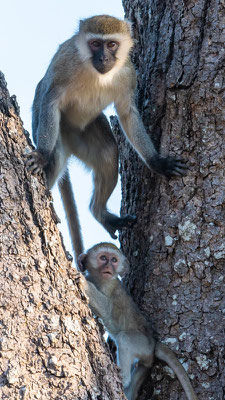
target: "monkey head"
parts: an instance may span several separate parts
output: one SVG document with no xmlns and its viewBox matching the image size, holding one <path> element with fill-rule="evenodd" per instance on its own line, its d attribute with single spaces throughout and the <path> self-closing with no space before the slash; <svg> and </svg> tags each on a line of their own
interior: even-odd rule
<svg viewBox="0 0 225 400">
<path fill-rule="evenodd" d="M 80 21 L 79 33 L 76 41 L 79 53 L 83 60 L 89 61 L 96 71 L 101 74 L 105 74 L 113 69 L 115 73 L 115 67 L 121 68 L 127 59 L 129 52 L 133 45 L 133 41 L 131 37 L 131 27 L 129 23 L 107 15 L 99 15 Z"/>
<path fill-rule="evenodd" d="M 129 269 L 129 264 L 127 259 L 122 253 L 114 244 L 110 243 L 99 243 L 90 249 L 85 253 L 81 254 L 78 258 L 78 266 L 81 272 L 87 271 L 89 276 L 90 274 L 92 278 L 96 277 L 99 281 L 103 281 L 115 279 L 118 275 L 123 276 Z"/>
</svg>

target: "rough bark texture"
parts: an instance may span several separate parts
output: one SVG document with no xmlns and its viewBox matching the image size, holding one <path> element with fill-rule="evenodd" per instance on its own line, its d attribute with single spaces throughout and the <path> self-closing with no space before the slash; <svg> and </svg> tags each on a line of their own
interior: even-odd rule
<svg viewBox="0 0 225 400">
<path fill-rule="evenodd" d="M 15 96 L 9 98 L 4 77 L 0 72 L 0 398 L 13 400 L 56 399 L 60 400 L 97 399 L 124 399 L 118 374 L 88 307 L 85 298 L 74 281 L 74 270 L 71 266 L 71 262 L 66 258 L 59 231 L 54 220 L 56 219 L 50 196 L 47 192 L 43 179 L 28 174 L 24 165 L 23 153 L 30 150 L 18 112 Z"/>
<path fill-rule="evenodd" d="M 224 395 L 224 327 L 222 319 L 224 290 L 223 271 L 225 264 L 224 207 L 225 193 L 224 164 L 225 151 L 224 134 L 225 123 L 224 108 L 225 101 L 224 92 L 225 73 L 224 0 L 172 1 L 158 1 L 124 0 L 126 15 L 133 23 L 134 35 L 137 40 L 133 58 L 138 73 L 138 105 L 146 127 L 162 154 L 178 155 L 188 160 L 190 169 L 187 177 L 169 181 L 151 174 L 119 133 L 123 201 L 121 213 L 137 214 L 138 220 L 133 230 L 124 231 L 120 237 L 123 250 L 130 260 L 132 268 L 127 284 L 132 294 L 147 318 L 151 320 L 159 338 L 169 345 L 183 361 L 200 399 L 222 400 Z M 170 377 L 165 367 L 157 363 L 139 399 L 149 399 L 154 387 L 158 399 L 186 399 L 177 380 Z"/>
</svg>

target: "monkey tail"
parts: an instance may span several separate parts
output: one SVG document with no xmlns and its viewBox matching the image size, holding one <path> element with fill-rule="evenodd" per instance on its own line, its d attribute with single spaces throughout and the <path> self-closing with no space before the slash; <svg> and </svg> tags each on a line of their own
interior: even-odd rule
<svg viewBox="0 0 225 400">
<path fill-rule="evenodd" d="M 167 347 L 167 346 L 160 342 L 157 342 L 156 345 L 155 350 L 155 354 L 157 358 L 167 363 L 172 370 L 173 370 L 181 384 L 184 390 L 188 400 L 197 400 L 197 397 L 194 391 L 189 378 L 185 370 L 181 364 L 172 350 Z"/>
<path fill-rule="evenodd" d="M 63 177 L 58 184 L 65 210 L 68 224 L 73 248 L 74 254 L 76 261 L 79 255 L 84 252 L 84 248 L 83 243 L 79 218 L 76 203 L 74 197 L 68 169 L 67 168 Z"/>
</svg>

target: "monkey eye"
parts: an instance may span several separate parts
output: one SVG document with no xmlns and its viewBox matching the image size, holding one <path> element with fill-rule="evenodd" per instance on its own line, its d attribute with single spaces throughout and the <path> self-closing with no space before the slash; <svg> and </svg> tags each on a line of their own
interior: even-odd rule
<svg viewBox="0 0 225 400">
<path fill-rule="evenodd" d="M 111 41 L 107 43 L 107 47 L 113 50 L 114 50 L 118 47 L 118 43 L 114 41 Z"/>
<path fill-rule="evenodd" d="M 104 261 L 106 260 L 106 256 L 105 255 L 101 255 L 100 258 L 103 262 Z"/>
<path fill-rule="evenodd" d="M 94 41 L 90 41 L 89 44 L 90 46 L 93 50 L 98 49 L 99 49 L 100 45 L 101 47 L 101 42 L 97 40 L 92 40 Z"/>
<path fill-rule="evenodd" d="M 118 261 L 116 257 L 113 257 L 112 260 L 113 263 L 116 263 Z"/>
</svg>

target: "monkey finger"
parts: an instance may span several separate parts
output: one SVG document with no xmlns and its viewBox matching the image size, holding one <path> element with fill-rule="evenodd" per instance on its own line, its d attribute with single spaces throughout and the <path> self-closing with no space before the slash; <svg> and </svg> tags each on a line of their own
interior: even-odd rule
<svg viewBox="0 0 225 400">
<path fill-rule="evenodd" d="M 32 151 L 32 152 L 27 153 L 23 155 L 27 163 L 29 160 L 37 160 L 38 156 L 37 152 L 36 151 Z"/>
<path fill-rule="evenodd" d="M 69 275 L 72 280 L 73 280 L 78 284 L 80 284 L 82 280 L 82 274 L 78 271 L 74 269 L 73 269 L 69 271 Z"/>
<path fill-rule="evenodd" d="M 187 174 L 187 172 L 177 168 L 169 170 L 167 170 L 165 175 L 167 179 L 168 178 L 169 179 L 173 177 L 179 177 L 186 176 Z"/>
<path fill-rule="evenodd" d="M 186 176 L 188 172 L 189 171 L 182 169 L 184 168 L 176 168 L 176 171 L 174 171 L 180 175 L 178 176 Z"/>
<path fill-rule="evenodd" d="M 40 174 L 38 173 L 42 172 L 42 169 L 38 166 L 37 166 L 33 169 L 33 173 L 36 174 Z"/>
<path fill-rule="evenodd" d="M 165 173 L 165 176 L 168 178 L 175 176 L 182 177 L 182 176 L 186 176 L 189 169 L 189 167 L 182 162 L 180 161 L 175 162 L 175 160 L 173 160 L 173 161 L 168 168 Z"/>
<path fill-rule="evenodd" d="M 84 291 L 86 290 L 87 286 L 87 282 L 85 278 L 84 279 L 83 275 L 79 274 L 81 275 L 75 279 L 74 280 L 76 284 L 79 288 L 80 289 Z"/>
<path fill-rule="evenodd" d="M 36 163 L 36 159 L 32 157 L 28 157 L 30 158 L 25 159 L 25 162 L 27 166 L 32 165 L 35 161 Z"/>
<path fill-rule="evenodd" d="M 29 163 L 29 165 L 27 162 L 26 166 L 28 171 L 29 170 L 31 171 L 38 166 L 36 165 L 38 164 L 33 163 Z"/>
<path fill-rule="evenodd" d="M 183 167 L 176 166 L 173 171 L 175 173 L 176 172 L 180 174 L 181 175 L 186 175 L 188 171 L 188 170 L 183 168 Z"/>
<path fill-rule="evenodd" d="M 35 165 L 33 164 L 29 165 L 26 165 L 27 170 L 31 172 L 33 172 L 34 168 L 35 170 Z"/>
<path fill-rule="evenodd" d="M 40 166 L 35 163 L 33 164 L 32 164 L 28 166 L 27 165 L 27 170 L 31 172 L 36 174 L 40 172 L 41 170 Z"/>
<path fill-rule="evenodd" d="M 189 167 L 184 160 L 180 159 L 175 159 L 176 165 L 176 167 L 179 167 L 185 169 L 189 169 Z"/>
<path fill-rule="evenodd" d="M 176 177 L 180 177 L 184 176 L 184 173 L 182 172 L 177 171 L 179 170 L 170 170 L 172 171 L 167 171 L 167 178 Z"/>
<path fill-rule="evenodd" d="M 172 170 L 175 172 L 177 172 L 181 174 L 181 176 L 183 175 L 187 175 L 188 171 L 189 168 L 185 168 L 181 166 L 177 166 Z"/>
<path fill-rule="evenodd" d="M 119 237 L 115 234 L 114 230 L 113 232 L 109 232 L 110 236 L 114 239 L 117 239 Z"/>
<path fill-rule="evenodd" d="M 37 160 L 33 159 L 31 159 L 26 162 L 26 166 L 28 171 L 33 171 L 31 172 L 37 171 L 34 173 L 37 173 L 42 170 L 42 168 L 37 162 Z"/>
<path fill-rule="evenodd" d="M 178 162 L 180 163 L 176 163 L 176 167 L 183 168 L 181 169 L 188 170 L 189 168 L 190 167 L 185 164 L 183 163 Z"/>
<path fill-rule="evenodd" d="M 33 153 L 34 152 L 28 152 L 30 153 L 25 153 L 24 152 L 23 157 L 26 159 L 30 158 Z"/>
</svg>

